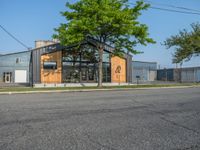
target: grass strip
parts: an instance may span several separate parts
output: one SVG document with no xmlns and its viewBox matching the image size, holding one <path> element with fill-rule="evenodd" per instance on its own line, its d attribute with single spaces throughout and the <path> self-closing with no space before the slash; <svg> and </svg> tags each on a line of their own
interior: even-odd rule
<svg viewBox="0 0 200 150">
<path fill-rule="evenodd" d="M 57 90 L 61 91 L 70 90 L 87 90 L 104 89 L 126 89 L 143 88 L 151 88 L 158 87 L 156 88 L 169 87 L 173 87 L 188 86 L 200 86 L 200 84 L 198 83 L 188 83 L 186 84 L 160 84 L 138 85 L 133 85 L 111 86 L 104 86 L 100 88 L 92 86 L 84 87 L 48 87 L 40 88 L 24 87 L 4 87 L 0 88 L 0 93 L 3 92 L 21 92 L 38 91 L 53 91 Z"/>
</svg>

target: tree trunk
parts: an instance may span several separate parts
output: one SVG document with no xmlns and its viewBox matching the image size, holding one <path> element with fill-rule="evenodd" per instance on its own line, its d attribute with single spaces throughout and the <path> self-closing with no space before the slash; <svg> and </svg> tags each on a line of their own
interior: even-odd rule
<svg viewBox="0 0 200 150">
<path fill-rule="evenodd" d="M 100 49 L 99 47 L 98 53 L 99 51 L 99 56 L 98 69 L 98 87 L 102 87 L 102 83 L 103 73 L 102 68 L 103 70 L 103 47 L 101 47 Z"/>
</svg>

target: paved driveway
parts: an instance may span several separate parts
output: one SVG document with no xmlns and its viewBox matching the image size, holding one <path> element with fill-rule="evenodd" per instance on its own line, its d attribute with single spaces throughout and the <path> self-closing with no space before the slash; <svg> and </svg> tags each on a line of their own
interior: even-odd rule
<svg viewBox="0 0 200 150">
<path fill-rule="evenodd" d="M 149 90 L 104 91 L 94 92 L 82 92 L 38 94 L 0 95 L 0 150 L 200 150 L 200 88 L 187 88 L 185 89 L 171 89 Z"/>
</svg>

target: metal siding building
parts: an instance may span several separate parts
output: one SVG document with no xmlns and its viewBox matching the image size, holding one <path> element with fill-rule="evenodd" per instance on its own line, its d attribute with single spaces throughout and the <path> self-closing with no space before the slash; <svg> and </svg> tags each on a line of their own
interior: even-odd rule
<svg viewBox="0 0 200 150">
<path fill-rule="evenodd" d="M 157 67 L 157 63 L 155 62 L 148 62 L 136 61 L 132 61 L 132 81 L 135 82 L 137 81 L 137 76 L 141 78 L 138 80 L 145 81 L 152 81 L 156 80 L 157 72 L 156 73 Z"/>
<path fill-rule="evenodd" d="M 30 79 L 30 72 L 29 67 L 30 69 L 30 64 L 31 52 L 29 51 L 25 51 L 27 52 L 22 52 L 9 54 L 5 55 L 0 55 L 0 82 L 5 82 L 6 77 L 7 77 L 8 83 L 17 83 L 15 82 L 21 83 L 19 82 L 25 83 L 29 83 Z M 19 79 L 21 75 L 25 75 L 23 81 Z"/>
</svg>

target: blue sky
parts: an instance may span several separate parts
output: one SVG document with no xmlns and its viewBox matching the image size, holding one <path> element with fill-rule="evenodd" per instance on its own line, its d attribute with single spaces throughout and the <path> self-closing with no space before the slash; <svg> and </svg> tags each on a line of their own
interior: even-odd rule
<svg viewBox="0 0 200 150">
<path fill-rule="evenodd" d="M 24 43 L 30 47 L 34 48 L 34 40 L 50 40 L 52 35 L 54 32 L 54 28 L 59 26 L 60 22 L 65 22 L 65 19 L 60 15 L 60 11 L 66 10 L 65 6 L 66 0 L 0 0 L 0 24 Z M 158 42 L 153 45 L 149 45 L 145 47 L 141 46 L 137 48 L 145 53 L 134 56 L 134 60 L 147 61 L 157 61 L 161 68 L 166 67 L 174 67 L 175 65 L 171 64 L 172 54 L 173 50 L 168 50 L 160 44 L 168 37 L 175 34 L 180 30 L 184 28 L 190 29 L 190 24 L 194 22 L 200 21 L 200 15 L 191 15 L 171 12 L 167 12 L 158 10 L 149 9 L 149 10 L 143 12 L 142 16 L 139 19 L 140 22 L 148 25 L 150 36 Z M 20 45 L 3 31 L 0 28 L 0 53 L 7 53 L 11 52 L 22 51 L 26 49 Z M 162 3 L 185 7 L 200 10 L 200 0 L 163 0 Z M 196 57 L 191 61 L 183 64 L 185 66 L 200 66 L 200 57 Z M 153 2 L 158 3 L 162 2 L 159 0 L 150 0 Z M 135 0 L 130 1 L 135 3 Z M 69 1 L 73 3 L 73 0 Z"/>
</svg>

